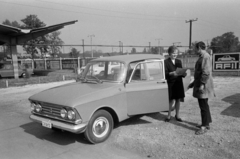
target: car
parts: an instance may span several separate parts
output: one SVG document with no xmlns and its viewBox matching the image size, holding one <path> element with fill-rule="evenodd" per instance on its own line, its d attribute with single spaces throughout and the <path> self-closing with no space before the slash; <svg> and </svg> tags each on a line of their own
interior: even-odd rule
<svg viewBox="0 0 240 159">
<path fill-rule="evenodd" d="M 93 72 L 94 70 L 94 74 L 96 74 L 96 75 L 104 71 L 104 63 L 99 63 L 98 65 L 94 65 Z M 119 66 L 119 62 L 112 62 L 114 61 L 108 63 L 108 70 L 110 73 L 111 69 L 112 68 L 118 66 Z"/>
<path fill-rule="evenodd" d="M 105 57 L 92 60 L 86 66 L 79 79 L 72 83 L 60 86 L 43 91 L 29 97 L 31 109 L 30 119 L 41 124 L 44 127 L 56 130 L 63 130 L 75 133 L 83 133 L 89 142 L 94 144 L 106 141 L 107 140 L 116 124 L 133 116 L 141 114 L 156 113 L 154 112 L 168 111 L 169 107 L 168 86 L 165 78 L 164 59 L 161 55 L 145 54 L 138 55 L 124 55 Z M 188 74 L 184 79 L 184 86 L 186 91 L 190 81 L 190 70 L 188 70 Z M 102 64 L 102 71 L 97 74 L 94 72 L 94 68 Z M 115 63 L 115 67 L 109 67 L 109 63 Z"/>
<path fill-rule="evenodd" d="M 14 73 L 13 64 L 11 63 L 0 63 L 0 77 L 14 77 Z M 26 73 L 30 74 L 33 74 L 33 70 L 31 69 L 26 69 L 21 65 L 19 63 L 18 67 L 18 71 L 19 77 L 24 77 L 28 74 Z"/>
<path fill-rule="evenodd" d="M 218 57 L 218 61 L 235 61 L 235 58 L 230 56 L 231 55 L 224 55 L 223 57 L 219 58 Z"/>
</svg>

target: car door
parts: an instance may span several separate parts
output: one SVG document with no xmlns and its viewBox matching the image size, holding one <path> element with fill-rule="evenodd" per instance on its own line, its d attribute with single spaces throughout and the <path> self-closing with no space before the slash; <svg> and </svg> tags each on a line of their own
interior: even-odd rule
<svg viewBox="0 0 240 159">
<path fill-rule="evenodd" d="M 1 71 L 1 76 L 4 77 L 9 77 L 14 76 L 13 66 L 10 64 L 5 64 L 2 70 Z"/>
<path fill-rule="evenodd" d="M 156 112 L 164 111 L 168 110 L 169 106 L 168 95 L 168 88 L 167 83 L 165 79 L 164 66 L 164 61 L 162 60 L 153 60 L 149 61 L 139 62 L 134 68 L 128 81 L 126 85 L 126 91 L 128 111 L 128 115 L 132 115 L 149 113 Z"/>
</svg>

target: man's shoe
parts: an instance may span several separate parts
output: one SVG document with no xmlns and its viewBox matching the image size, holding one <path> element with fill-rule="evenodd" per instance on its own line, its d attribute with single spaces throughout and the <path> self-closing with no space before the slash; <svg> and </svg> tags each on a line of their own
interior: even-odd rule
<svg viewBox="0 0 240 159">
<path fill-rule="evenodd" d="M 197 128 L 201 128 L 203 126 L 201 125 L 196 125 Z M 210 130 L 210 126 L 205 126 L 207 130 Z"/>
<path fill-rule="evenodd" d="M 194 133 L 197 135 L 201 135 L 207 132 L 207 128 L 206 127 L 202 127 Z"/>
</svg>

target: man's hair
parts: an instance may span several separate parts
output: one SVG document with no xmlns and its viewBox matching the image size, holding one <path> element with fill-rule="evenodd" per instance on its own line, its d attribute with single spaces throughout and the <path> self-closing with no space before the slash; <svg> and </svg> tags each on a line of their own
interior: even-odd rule
<svg viewBox="0 0 240 159">
<path fill-rule="evenodd" d="M 197 49 L 201 48 L 203 50 L 207 49 L 206 48 L 206 46 L 204 42 L 200 41 L 201 42 L 196 43 L 196 47 Z"/>
<path fill-rule="evenodd" d="M 175 50 L 179 50 L 178 49 L 177 47 L 173 45 L 174 46 L 170 46 L 168 49 L 168 54 L 172 54 Z"/>
</svg>

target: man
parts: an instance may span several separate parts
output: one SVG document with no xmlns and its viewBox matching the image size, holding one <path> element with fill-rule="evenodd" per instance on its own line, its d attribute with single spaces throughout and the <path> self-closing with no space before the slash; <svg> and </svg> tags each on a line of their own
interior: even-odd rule
<svg viewBox="0 0 240 159">
<path fill-rule="evenodd" d="M 212 121 L 211 115 L 208 103 L 208 98 L 215 96 L 213 83 L 212 74 L 212 63 L 211 56 L 207 53 L 205 44 L 203 42 L 199 42 L 196 44 L 197 54 L 199 55 L 199 59 L 197 61 L 195 65 L 194 80 L 188 87 L 189 88 L 193 88 L 193 97 L 197 98 L 201 112 L 201 116 L 202 124 L 197 126 L 197 127 L 201 128 L 195 132 L 196 135 L 200 135 L 206 133 L 210 128 L 209 123 L 213 122 Z"/>
</svg>

